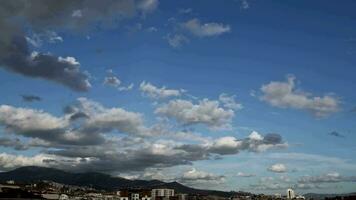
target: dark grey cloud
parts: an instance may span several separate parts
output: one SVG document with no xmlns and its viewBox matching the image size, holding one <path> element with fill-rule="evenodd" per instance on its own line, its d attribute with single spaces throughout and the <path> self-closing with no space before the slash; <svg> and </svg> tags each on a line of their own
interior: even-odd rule
<svg viewBox="0 0 356 200">
<path fill-rule="evenodd" d="M 39 53 L 33 54 L 28 46 L 26 32 L 30 31 L 36 34 L 48 33 L 48 31 L 53 30 L 70 31 L 81 32 L 89 29 L 89 25 L 94 24 L 99 24 L 103 27 L 115 26 L 117 21 L 120 19 L 132 16 L 137 12 L 146 13 L 153 10 L 158 3 L 154 1 L 154 6 L 149 3 L 153 1 L 141 0 L 137 1 L 131 0 L 105 0 L 101 1 L 91 0 L 79 0 L 75 1 L 67 0 L 56 1 L 36 0 L 31 1 L 21 0 L 13 0 L 11 1 L 0 1 L 0 67 L 11 72 L 34 78 L 39 78 L 49 80 L 66 86 L 76 91 L 86 91 L 90 88 L 89 77 L 88 73 L 80 69 L 80 64 L 73 57 L 62 57 L 49 54 Z"/>
<path fill-rule="evenodd" d="M 346 137 L 342 134 L 336 131 L 331 131 L 333 132 L 328 133 L 329 135 L 342 138 Z"/>
<path fill-rule="evenodd" d="M 31 77 L 36 78 L 40 78 L 56 82 L 68 87 L 76 91 L 87 91 L 91 86 L 89 82 L 89 75 L 86 73 L 80 70 L 80 65 L 74 58 L 70 57 L 65 58 L 54 56 L 49 54 L 33 53 L 31 54 L 29 48 L 28 50 L 27 42 L 23 36 L 19 36 L 17 37 L 13 37 L 10 46 L 6 47 L 7 53 L 0 57 L 0 66 L 5 69 L 22 75 Z"/>
<path fill-rule="evenodd" d="M 42 99 L 41 97 L 34 95 L 21 95 L 22 99 L 24 102 L 28 102 L 41 101 Z"/>
<path fill-rule="evenodd" d="M 274 133 L 269 133 L 271 134 L 266 134 L 264 137 L 263 142 L 266 144 L 278 144 L 282 142 L 282 138 L 281 135 Z"/>
<path fill-rule="evenodd" d="M 19 150 L 27 150 L 29 148 L 27 144 L 22 143 L 20 139 L 16 138 L 0 137 L 0 146 L 14 148 L 12 149 Z"/>
</svg>

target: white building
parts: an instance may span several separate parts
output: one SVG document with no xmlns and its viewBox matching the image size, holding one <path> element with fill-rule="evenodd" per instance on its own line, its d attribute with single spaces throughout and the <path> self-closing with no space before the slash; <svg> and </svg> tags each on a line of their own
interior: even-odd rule
<svg viewBox="0 0 356 200">
<path fill-rule="evenodd" d="M 141 199 L 142 200 L 151 200 L 151 197 L 146 194 L 143 196 L 142 194 Z"/>
<path fill-rule="evenodd" d="M 295 194 L 294 190 L 293 190 L 289 188 L 288 190 L 287 188 L 287 199 L 294 199 L 295 198 Z"/>
<path fill-rule="evenodd" d="M 131 193 L 131 200 L 140 200 L 140 196 L 139 193 Z"/>
<path fill-rule="evenodd" d="M 158 198 L 165 200 L 169 200 L 169 198 L 174 196 L 174 189 L 152 189 L 151 196 L 152 200 L 156 200 L 156 197 L 160 197 Z"/>
</svg>

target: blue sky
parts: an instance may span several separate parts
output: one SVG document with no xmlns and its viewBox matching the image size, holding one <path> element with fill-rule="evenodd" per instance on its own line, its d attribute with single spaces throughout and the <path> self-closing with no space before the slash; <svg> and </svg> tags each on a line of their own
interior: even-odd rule
<svg viewBox="0 0 356 200">
<path fill-rule="evenodd" d="M 223 3 L 216 1 L 164 1 L 152 0 L 105 2 L 83 0 L 73 4 L 67 3 L 5 1 L 0 4 L 2 12 L 0 23 L 5 33 L 0 34 L 0 77 L 2 94 L 0 98 L 0 162 L 2 171 L 26 165 L 57 167 L 77 171 L 95 170 L 130 178 L 175 180 L 194 187 L 249 191 L 257 193 L 282 193 L 290 186 L 300 194 L 309 192 L 334 193 L 354 192 L 356 179 L 355 119 L 356 84 L 354 80 L 356 57 L 356 15 L 353 11 L 356 3 L 352 1 L 284 1 L 230 0 Z"/>
</svg>

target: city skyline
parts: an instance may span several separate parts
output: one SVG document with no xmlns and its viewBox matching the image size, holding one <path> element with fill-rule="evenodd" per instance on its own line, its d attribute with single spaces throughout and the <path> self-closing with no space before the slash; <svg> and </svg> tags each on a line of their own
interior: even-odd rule
<svg viewBox="0 0 356 200">
<path fill-rule="evenodd" d="M 290 187 L 297 193 L 342 193 L 355 192 L 356 172 L 355 124 L 356 114 L 355 74 L 356 54 L 355 1 L 283 1 L 227 0 L 222 3 L 216 0 L 193 1 L 131 0 L 110 1 L 82 0 L 74 1 L 8 0 L 0 1 L 0 92 L 0 172 L 31 165 L 50 167 L 77 172 L 96 171 L 131 179 L 174 181 L 196 188 L 243 191 L 268 194 L 283 193 Z"/>
</svg>

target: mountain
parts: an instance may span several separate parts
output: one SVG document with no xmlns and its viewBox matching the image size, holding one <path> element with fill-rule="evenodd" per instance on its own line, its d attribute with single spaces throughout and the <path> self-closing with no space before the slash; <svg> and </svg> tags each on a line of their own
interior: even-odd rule
<svg viewBox="0 0 356 200">
<path fill-rule="evenodd" d="M 109 175 L 101 173 L 94 172 L 78 173 L 73 173 L 51 168 L 30 166 L 26 167 L 22 167 L 11 171 L 5 172 L 0 172 L 0 182 L 4 182 L 8 180 L 13 180 L 20 183 L 26 183 L 35 182 L 43 180 L 51 181 L 64 184 L 80 186 L 85 186 L 92 187 L 96 189 L 112 191 L 127 188 L 145 188 L 149 189 L 156 188 L 170 188 L 174 190 L 179 193 L 195 194 L 206 195 L 212 195 L 224 197 L 228 197 L 236 193 L 232 192 L 228 192 L 211 190 L 204 190 L 188 187 L 184 185 L 177 182 L 171 182 L 167 183 L 162 181 L 156 180 L 129 180 L 124 178 L 118 177 L 113 177 Z"/>
</svg>

